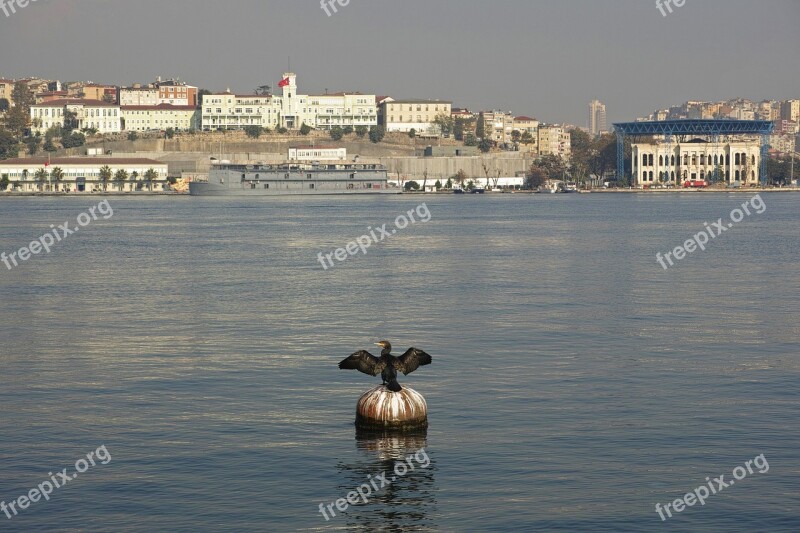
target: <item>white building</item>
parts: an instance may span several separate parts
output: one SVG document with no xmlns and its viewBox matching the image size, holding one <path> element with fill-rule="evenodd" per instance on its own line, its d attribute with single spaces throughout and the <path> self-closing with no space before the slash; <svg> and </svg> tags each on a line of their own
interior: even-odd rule
<svg viewBox="0 0 800 533">
<path fill-rule="evenodd" d="M 760 142 L 756 139 L 714 143 L 695 139 L 685 143 L 632 144 L 632 155 L 634 184 L 639 187 L 662 184 L 680 187 L 687 180 L 712 182 L 715 178 L 721 181 L 745 185 L 756 185 L 759 179 L 760 153 Z"/>
<path fill-rule="evenodd" d="M 439 115 L 451 116 L 452 110 L 452 101 L 408 99 L 403 100 L 387 97 L 381 101 L 379 109 L 379 122 L 387 132 L 409 132 L 413 129 L 420 134 L 440 134 L 439 128 L 434 123 L 435 118 Z"/>
<path fill-rule="evenodd" d="M 281 114 L 281 103 L 279 99 L 271 95 L 237 95 L 228 92 L 202 96 L 201 120 L 202 130 L 233 129 L 241 129 L 247 126 L 258 126 L 271 129 L 279 126 Z"/>
<path fill-rule="evenodd" d="M 26 192 L 42 191 L 87 192 L 107 190 L 112 191 L 150 191 L 150 184 L 144 181 L 145 174 L 152 169 L 157 173 L 157 178 L 152 185 L 153 191 L 164 189 L 168 172 L 168 164 L 144 158 L 78 157 L 51 158 L 39 157 L 37 158 L 19 158 L 0 161 L 0 176 L 7 176 L 10 182 L 9 189 Z M 100 171 L 105 165 L 111 169 L 112 177 L 105 183 L 101 180 Z M 114 180 L 117 170 L 124 170 L 129 177 L 123 182 Z M 61 181 L 54 180 L 51 172 L 58 167 L 63 173 Z M 45 170 L 47 174 L 45 181 L 40 181 L 35 175 L 41 170 Z"/>
<path fill-rule="evenodd" d="M 121 131 L 121 115 L 119 105 L 97 100 L 73 99 L 63 99 L 50 101 L 32 105 L 30 109 L 32 124 L 32 131 L 42 133 L 54 125 L 64 126 L 65 111 L 69 111 L 75 114 L 75 129 L 94 128 L 100 133 L 115 133 Z"/>
<path fill-rule="evenodd" d="M 291 161 L 317 161 L 334 160 L 343 161 L 347 159 L 347 149 L 342 147 L 322 146 L 301 146 L 299 147 L 291 147 L 288 151 L 288 159 Z"/>
<path fill-rule="evenodd" d="M 129 88 L 120 88 L 119 93 L 119 101 L 121 106 L 154 106 L 159 105 L 159 92 L 158 88 L 152 87 L 133 87 Z"/>
<path fill-rule="evenodd" d="M 176 106 L 165 104 L 153 106 L 121 106 L 122 125 L 124 130 L 132 131 L 164 130 L 171 128 L 177 131 L 193 131 L 200 128 L 200 111 L 194 106 Z"/>
<path fill-rule="evenodd" d="M 227 129 L 240 129 L 246 126 L 260 126 L 266 128 L 284 127 L 290 130 L 300 129 L 304 124 L 317 129 L 330 129 L 336 126 L 345 127 L 370 126 L 377 125 L 377 112 L 375 104 L 375 96 L 358 93 L 340 93 L 324 95 L 298 95 L 296 77 L 295 73 L 285 73 L 280 86 L 283 95 L 235 95 L 228 92 L 204 96 L 202 103 L 202 128 L 206 130 Z"/>
</svg>

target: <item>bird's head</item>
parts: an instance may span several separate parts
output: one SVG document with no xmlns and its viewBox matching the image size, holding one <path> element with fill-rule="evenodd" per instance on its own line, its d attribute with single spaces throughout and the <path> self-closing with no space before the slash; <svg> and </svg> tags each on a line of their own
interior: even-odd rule
<svg viewBox="0 0 800 533">
<path fill-rule="evenodd" d="M 391 350 L 391 345 L 389 341 L 383 340 L 374 344 L 378 346 L 379 346 L 385 350 Z"/>
</svg>

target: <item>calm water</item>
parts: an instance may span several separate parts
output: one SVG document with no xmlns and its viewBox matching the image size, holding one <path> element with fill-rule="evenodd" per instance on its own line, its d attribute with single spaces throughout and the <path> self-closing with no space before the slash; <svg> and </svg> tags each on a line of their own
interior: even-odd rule
<svg viewBox="0 0 800 533">
<path fill-rule="evenodd" d="M 800 194 L 763 194 L 766 212 L 751 216 L 666 272 L 654 260 L 749 198 L 746 194 L 599 195 L 595 194 L 274 199 L 110 198 L 114 217 L 93 222 L 52 249 L 9 271 L 0 263 L 0 500 L 11 501 L 104 444 L 113 460 L 95 467 L 9 520 L 0 513 L 1 531 L 800 531 L 800 399 L 798 238 Z M 411 344 L 432 353 L 435 364 L 399 380 L 426 395 L 431 425 L 426 436 L 383 438 L 357 436 L 353 425 L 355 401 L 376 379 L 335 367 L 340 359 L 385 337 L 401 351 Z M 0 251 L 10 253 L 101 200 L 97 198 L 0 199 Z M 326 522 L 318 510 L 395 464 L 394 457 L 424 447 L 430 460 L 371 499 Z M 424 200 L 433 216 L 325 272 L 316 258 L 409 210 Z M 662 523 L 654 509 L 688 492 L 763 452 L 770 466 Z"/>
</svg>

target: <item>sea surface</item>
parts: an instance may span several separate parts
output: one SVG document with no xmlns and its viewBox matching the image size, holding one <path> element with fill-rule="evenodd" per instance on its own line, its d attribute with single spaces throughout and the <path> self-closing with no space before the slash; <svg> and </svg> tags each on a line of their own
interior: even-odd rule
<svg viewBox="0 0 800 533">
<path fill-rule="evenodd" d="M 703 532 L 800 531 L 800 344 L 800 194 L 760 193 L 765 209 L 746 217 L 665 271 L 656 259 L 728 214 L 753 195 L 738 193 L 527 195 L 515 194 L 229 199 L 178 197 L 108 197 L 113 216 L 98 218 L 10 271 L 0 263 L 0 502 L 12 502 L 60 472 L 86 471 L 9 519 L 0 513 L 0 531 L 187 531 L 410 531 L 672 531 Z M 355 401 L 380 379 L 336 368 L 339 360 L 386 338 L 400 354 L 410 345 L 431 353 L 434 362 L 399 380 L 426 396 L 429 412 L 428 433 L 401 436 L 356 434 Z M 103 200 L 99 195 L 64 198 L 0 198 L 0 252 L 12 253 L 65 221 L 77 228 L 80 215 Z M 655 510 L 722 475 L 728 484 L 735 468 L 762 454 L 768 465 L 664 521 Z M 363 483 L 392 470 L 410 454 L 415 468 L 342 513 L 334 504 Z M 319 259 L 385 223 L 394 235 L 325 269 Z M 395 219 L 413 209 L 416 222 L 398 230 Z M 83 468 L 88 452 L 111 460 Z M 319 504 L 332 504 L 337 516 L 324 518 Z"/>
</svg>

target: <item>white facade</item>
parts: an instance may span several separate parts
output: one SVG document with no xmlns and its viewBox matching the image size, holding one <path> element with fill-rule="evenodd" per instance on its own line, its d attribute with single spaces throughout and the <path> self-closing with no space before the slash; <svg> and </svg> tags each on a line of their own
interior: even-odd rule
<svg viewBox="0 0 800 533">
<path fill-rule="evenodd" d="M 282 95 L 236 95 L 229 93 L 205 95 L 202 102 L 202 128 L 210 130 L 223 129 L 240 129 L 246 126 L 260 126 L 266 128 L 284 127 L 290 130 L 298 130 L 304 124 L 317 129 L 330 129 L 335 126 L 345 127 L 372 126 L 377 124 L 377 112 L 374 95 L 365 95 L 358 93 L 341 93 L 326 95 L 302 95 L 297 93 L 296 74 L 286 73 L 283 78 L 286 82 L 282 88 Z"/>
<path fill-rule="evenodd" d="M 236 95 L 228 93 L 219 94 L 204 95 L 202 101 L 201 114 L 201 122 L 203 130 L 232 129 L 241 129 L 247 126 L 259 126 L 265 128 L 275 128 L 279 126 L 281 114 L 281 100 L 271 95 Z"/>
<path fill-rule="evenodd" d="M 305 147 L 297 147 L 289 148 L 288 153 L 288 157 L 290 161 L 313 161 L 334 160 L 343 161 L 347 159 L 347 152 L 346 148 L 328 147 L 316 147 L 309 146 Z"/>
<path fill-rule="evenodd" d="M 119 91 L 120 106 L 155 106 L 159 104 L 159 90 L 156 88 L 121 88 Z"/>
<path fill-rule="evenodd" d="M 409 132 L 413 129 L 420 134 L 440 134 L 439 128 L 434 123 L 435 118 L 439 115 L 443 114 L 450 117 L 452 112 L 452 102 L 436 100 L 398 100 L 387 98 L 380 103 L 380 122 L 387 132 Z"/>
<path fill-rule="evenodd" d="M 758 183 L 760 160 L 760 142 L 756 140 L 744 140 L 735 142 L 704 142 L 641 144 L 632 144 L 632 156 L 634 184 L 640 187 L 661 184 L 669 184 L 680 187 L 687 180 L 713 181 L 716 174 L 720 182 L 754 185 Z"/>
<path fill-rule="evenodd" d="M 115 133 L 121 131 L 121 113 L 118 105 L 96 100 L 66 99 L 64 100 L 55 100 L 38 104 L 32 105 L 30 109 L 32 124 L 31 128 L 34 133 L 38 132 L 42 133 L 54 125 L 64 126 L 65 111 L 68 110 L 76 114 L 77 125 L 76 129 L 93 128 L 100 133 Z"/>
<path fill-rule="evenodd" d="M 121 114 L 123 121 L 123 130 L 130 131 L 164 130 L 171 128 L 180 131 L 193 131 L 198 129 L 200 125 L 200 113 L 198 109 L 190 106 L 174 106 L 164 104 L 156 106 L 121 106 Z"/>
<path fill-rule="evenodd" d="M 162 189 L 168 173 L 168 164 L 144 158 L 77 157 L 79 158 L 53 158 L 48 162 L 48 158 L 23 158 L 0 161 L 0 176 L 8 176 L 10 184 L 8 189 L 26 192 L 43 191 L 76 192 L 89 192 L 93 190 L 126 191 L 149 191 L 150 185 L 144 181 L 144 174 L 152 168 L 158 175 L 157 180 L 153 182 L 153 190 Z M 100 169 L 107 165 L 112 171 L 111 179 L 105 185 L 100 178 Z M 128 173 L 128 179 L 124 182 L 116 182 L 113 177 L 120 168 Z M 63 177 L 60 182 L 53 180 L 51 174 L 54 168 L 62 169 Z M 42 169 L 48 173 L 47 179 L 43 182 L 38 181 L 35 174 Z M 131 177 L 134 172 L 138 174 L 135 182 Z"/>
</svg>

